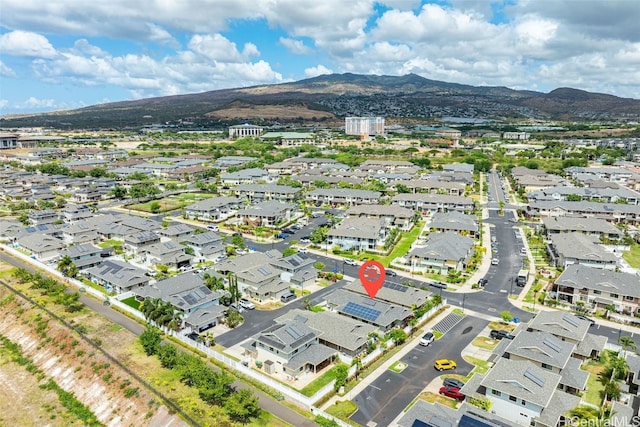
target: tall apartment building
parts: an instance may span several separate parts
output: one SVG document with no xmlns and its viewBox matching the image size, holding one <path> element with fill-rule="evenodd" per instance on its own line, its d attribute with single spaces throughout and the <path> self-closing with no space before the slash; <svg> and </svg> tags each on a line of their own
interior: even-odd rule
<svg viewBox="0 0 640 427">
<path fill-rule="evenodd" d="M 345 133 L 348 135 L 364 135 L 368 136 L 381 135 L 385 134 L 385 121 L 384 117 L 345 117 Z"/>
</svg>

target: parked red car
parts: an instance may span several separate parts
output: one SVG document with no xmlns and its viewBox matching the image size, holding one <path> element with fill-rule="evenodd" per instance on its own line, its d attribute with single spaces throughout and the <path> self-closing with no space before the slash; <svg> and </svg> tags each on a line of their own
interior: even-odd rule
<svg viewBox="0 0 640 427">
<path fill-rule="evenodd" d="M 440 394 L 457 400 L 462 401 L 465 399 L 465 395 L 461 393 L 459 388 L 453 387 L 445 387 L 447 386 L 439 388 L 439 392 Z"/>
</svg>

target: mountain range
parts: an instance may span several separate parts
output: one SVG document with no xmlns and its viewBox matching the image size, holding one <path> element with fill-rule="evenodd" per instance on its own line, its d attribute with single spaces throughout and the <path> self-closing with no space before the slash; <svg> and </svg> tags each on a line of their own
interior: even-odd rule
<svg viewBox="0 0 640 427">
<path fill-rule="evenodd" d="M 79 109 L 36 114 L 1 117 L 0 122 L 1 127 L 48 126 L 56 128 L 117 128 L 143 126 L 153 123 L 183 123 L 203 127 L 249 122 L 265 124 L 275 123 L 284 124 L 342 123 L 345 116 L 377 116 L 418 121 L 448 116 L 501 119 L 505 118 L 580 121 L 603 120 L 637 120 L 640 116 L 640 100 L 567 88 L 559 88 L 547 93 L 523 90 L 515 90 L 504 87 L 474 86 L 432 80 L 413 74 L 397 76 L 362 75 L 346 73 L 320 76 L 295 82 L 211 91 L 201 93 L 160 97 L 100 104 Z"/>
</svg>

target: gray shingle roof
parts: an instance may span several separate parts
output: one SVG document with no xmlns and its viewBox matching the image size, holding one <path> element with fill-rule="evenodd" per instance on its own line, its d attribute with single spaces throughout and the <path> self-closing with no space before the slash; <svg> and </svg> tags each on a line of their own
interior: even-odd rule
<svg viewBox="0 0 640 427">
<path fill-rule="evenodd" d="M 551 398 L 561 380 L 561 376 L 552 372 L 535 365 L 529 361 L 500 358 L 492 369 L 487 372 L 481 380 L 481 384 L 489 389 L 497 390 L 506 394 L 542 407 L 547 407 L 551 401 Z"/>
<path fill-rule="evenodd" d="M 428 240 L 424 247 L 411 250 L 410 255 L 423 258 L 443 260 L 447 261 L 452 260 L 456 261 L 466 259 L 474 243 L 473 239 L 458 234 L 454 232 L 446 232 L 444 233 L 432 233 L 428 236 Z"/>
<path fill-rule="evenodd" d="M 593 290 L 597 290 L 608 293 L 614 293 L 626 296 L 640 297 L 640 278 L 632 274 L 591 267 L 577 264 L 573 264 L 568 266 L 556 280 L 557 285 L 578 288 L 585 288 Z"/>
<path fill-rule="evenodd" d="M 622 237 L 623 233 L 612 224 L 603 219 L 588 217 L 550 217 L 542 219 L 544 226 L 547 230 L 565 232 L 570 231 L 596 233 L 608 235 L 618 235 Z"/>
<path fill-rule="evenodd" d="M 320 331 L 322 340 L 332 344 L 352 351 L 357 349 L 367 342 L 369 333 L 377 331 L 377 327 L 349 318 L 347 318 L 336 313 L 326 311 L 317 313 L 295 309 L 276 319 L 280 323 L 286 323 L 294 319 L 303 323 L 316 330 Z"/>
<path fill-rule="evenodd" d="M 478 231 L 477 217 L 473 215 L 468 215 L 458 211 L 452 211 L 444 213 L 435 213 L 433 216 L 431 221 L 428 225 L 429 228 L 448 230 L 461 230 L 474 232 Z"/>
<path fill-rule="evenodd" d="M 255 339 L 268 347 L 272 347 L 285 354 L 289 354 L 311 342 L 315 341 L 320 332 L 298 321 L 292 321 L 285 324 L 276 324 L 266 329 L 257 335 Z"/>
<path fill-rule="evenodd" d="M 105 260 L 100 265 L 87 269 L 86 273 L 91 276 L 95 277 L 105 282 L 124 289 L 149 282 L 150 278 L 145 275 L 145 271 L 123 261 L 115 260 Z"/>
<path fill-rule="evenodd" d="M 386 329 L 396 322 L 402 321 L 413 314 L 410 309 L 375 299 L 372 299 L 367 296 L 341 289 L 337 289 L 323 297 L 327 302 L 329 306 L 334 307 L 336 311 L 343 315 L 350 317 L 354 317 L 360 320 Z"/>
<path fill-rule="evenodd" d="M 384 220 L 377 218 L 350 217 L 344 219 L 336 228 L 328 231 L 327 235 L 344 238 L 355 238 L 372 239 L 376 240 L 380 238 L 382 229 L 384 228 Z"/>
<path fill-rule="evenodd" d="M 571 258 L 583 261 L 591 261 L 609 264 L 616 264 L 617 260 L 616 256 L 610 252 L 606 252 L 603 247 L 598 244 L 599 242 L 598 238 L 594 236 L 588 236 L 581 233 L 574 232 L 570 233 L 552 234 L 550 238 L 553 245 L 558 254 L 566 258 Z"/>
<path fill-rule="evenodd" d="M 590 323 L 589 322 L 578 318 L 569 313 L 558 311 L 548 311 L 542 310 L 527 325 L 528 329 L 535 331 L 543 331 L 548 332 L 555 336 L 567 338 L 574 342 L 583 340 L 588 331 Z M 570 269 L 572 265 L 567 268 Z"/>
<path fill-rule="evenodd" d="M 418 288 L 403 285 L 393 282 L 387 277 L 383 285 L 377 293 L 375 298 L 377 299 L 406 307 L 419 306 L 423 304 L 428 300 L 432 293 Z M 363 286 L 360 280 L 357 279 L 343 286 L 344 289 L 363 295 L 367 295 L 366 291 Z"/>
<path fill-rule="evenodd" d="M 545 364 L 559 369 L 563 369 L 567 363 L 576 345 L 570 342 L 563 341 L 547 332 L 531 332 L 523 331 L 518 333 L 507 347 L 506 352 L 537 362 Z"/>
</svg>

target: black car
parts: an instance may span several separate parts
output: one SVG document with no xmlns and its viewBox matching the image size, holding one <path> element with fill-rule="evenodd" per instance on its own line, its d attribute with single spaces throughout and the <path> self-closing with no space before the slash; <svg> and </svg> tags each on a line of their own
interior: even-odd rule
<svg viewBox="0 0 640 427">
<path fill-rule="evenodd" d="M 493 339 L 500 340 L 504 338 L 509 339 L 513 339 L 514 337 L 512 334 L 506 331 L 502 330 L 491 330 L 490 333 L 490 337 Z"/>
<path fill-rule="evenodd" d="M 386 269 L 385 272 L 386 275 L 390 277 L 396 277 L 397 275 L 397 273 L 396 272 L 392 270 Z"/>
<path fill-rule="evenodd" d="M 463 382 L 454 378 L 446 378 L 443 382 L 443 386 L 446 387 L 452 387 L 460 389 L 464 386 Z"/>
<path fill-rule="evenodd" d="M 441 289 L 447 289 L 447 284 L 440 282 L 430 282 L 429 285 L 436 288 Z"/>
</svg>

